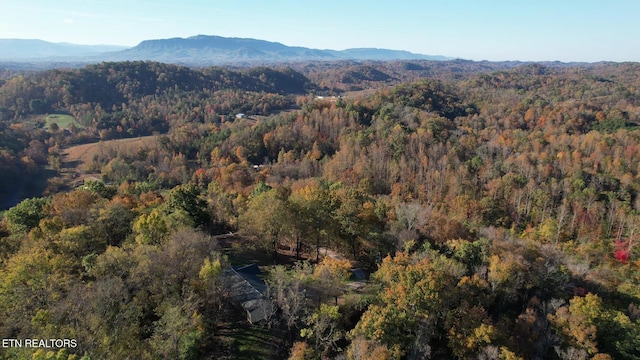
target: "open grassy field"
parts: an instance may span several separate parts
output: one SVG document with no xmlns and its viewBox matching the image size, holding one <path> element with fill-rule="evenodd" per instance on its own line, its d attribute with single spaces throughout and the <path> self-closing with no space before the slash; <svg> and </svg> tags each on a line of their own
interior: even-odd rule
<svg viewBox="0 0 640 360">
<path fill-rule="evenodd" d="M 62 155 L 62 166 L 61 177 L 64 183 L 72 187 L 82 184 L 84 180 L 99 178 L 99 174 L 92 174 L 87 171 L 88 167 L 93 161 L 95 155 L 113 150 L 124 150 L 132 152 L 142 148 L 150 148 L 155 146 L 158 136 L 155 135 L 141 137 L 111 140 L 73 146 L 64 149 Z"/>
<path fill-rule="evenodd" d="M 152 135 L 142 137 L 122 139 L 111 140 L 73 146 L 66 148 L 63 152 L 63 161 L 74 165 L 79 168 L 92 162 L 95 155 L 103 151 L 107 151 L 115 149 L 125 149 L 129 151 L 135 151 L 141 148 L 146 148 L 153 147 L 157 139 L 157 136 Z"/>
<path fill-rule="evenodd" d="M 49 129 L 52 123 L 56 123 L 60 129 L 69 129 L 70 125 L 73 124 L 78 128 L 83 127 L 79 123 L 73 116 L 66 114 L 50 114 L 45 117 L 45 122 L 46 122 L 45 126 Z"/>
</svg>

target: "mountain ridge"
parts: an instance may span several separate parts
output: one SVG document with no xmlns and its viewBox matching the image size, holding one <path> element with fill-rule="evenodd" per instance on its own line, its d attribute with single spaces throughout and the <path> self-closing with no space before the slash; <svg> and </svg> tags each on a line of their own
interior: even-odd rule
<svg viewBox="0 0 640 360">
<path fill-rule="evenodd" d="M 62 60 L 94 62 L 109 61 L 131 61 L 140 60 L 192 65 L 214 65 L 244 63 L 264 63 L 277 62 L 359 60 L 452 60 L 453 58 L 438 55 L 434 56 L 414 53 L 404 50 L 397 50 L 374 48 L 355 48 L 342 50 L 318 49 L 296 46 L 290 46 L 277 42 L 250 38 L 226 37 L 211 35 L 196 35 L 185 38 L 152 39 L 143 41 L 131 48 L 110 48 L 103 46 L 104 51 L 96 52 L 101 46 L 79 45 L 64 43 L 52 43 L 41 40 L 0 39 L 0 60 L 17 60 L 40 61 Z"/>
<path fill-rule="evenodd" d="M 98 55 L 103 53 L 123 50 L 128 47 L 115 45 L 85 45 L 62 42 L 58 43 L 50 42 L 38 39 L 0 39 L 0 60 L 35 60 L 39 59 L 73 57 L 82 57 Z"/>
</svg>

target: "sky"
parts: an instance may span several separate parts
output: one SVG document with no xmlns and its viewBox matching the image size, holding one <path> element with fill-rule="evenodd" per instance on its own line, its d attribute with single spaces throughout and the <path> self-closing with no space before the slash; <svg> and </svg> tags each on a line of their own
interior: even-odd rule
<svg viewBox="0 0 640 360">
<path fill-rule="evenodd" d="M 172 0 L 0 0 L 0 38 L 38 39 L 53 42 L 134 46 L 144 40 L 203 35 L 249 38 L 280 42 L 286 45 L 339 50 L 357 47 L 371 47 L 401 50 L 430 55 L 442 55 L 472 60 L 570 61 L 640 61 L 640 0 L 438 0 L 368 0 Z"/>
</svg>

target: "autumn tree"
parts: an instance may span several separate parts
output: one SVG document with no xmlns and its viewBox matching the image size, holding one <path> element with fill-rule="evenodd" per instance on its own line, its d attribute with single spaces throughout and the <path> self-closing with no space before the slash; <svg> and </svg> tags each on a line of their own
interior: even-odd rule
<svg viewBox="0 0 640 360">
<path fill-rule="evenodd" d="M 325 354 L 335 347 L 337 341 L 341 338 L 342 334 L 338 326 L 339 314 L 339 306 L 330 306 L 322 303 L 319 308 L 308 317 L 306 321 L 308 327 L 301 330 L 301 337 L 312 339 L 315 349 L 321 353 Z"/>
<path fill-rule="evenodd" d="M 314 267 L 313 279 L 318 288 L 318 292 L 321 299 L 325 295 L 334 296 L 336 306 L 338 302 L 338 296 L 344 291 L 343 287 L 351 275 L 351 262 L 345 259 L 338 259 L 327 256 L 321 262 Z"/>
<path fill-rule="evenodd" d="M 455 285 L 465 272 L 463 266 L 443 256 L 428 252 L 410 257 L 407 253 L 397 253 L 394 258 L 386 257 L 378 270 L 372 277 L 383 285 L 383 289 L 379 294 L 379 301 L 369 306 L 353 331 L 352 335 L 363 335 L 372 340 L 378 341 L 387 346 L 394 356 L 400 356 L 411 351 L 429 352 L 429 348 L 421 348 L 420 344 L 428 344 L 432 338 L 437 337 L 437 329 L 443 325 L 441 321 L 456 303 L 456 298 L 449 297 L 455 293 Z"/>
<path fill-rule="evenodd" d="M 286 218 L 285 200 L 283 200 L 276 190 L 270 189 L 253 196 L 249 199 L 247 210 L 238 218 L 238 226 L 240 231 L 255 238 L 266 248 L 270 248 L 276 256 L 280 239 L 284 229 Z"/>
<path fill-rule="evenodd" d="M 305 230 L 305 235 L 314 239 L 316 244 L 316 261 L 319 261 L 321 238 L 329 239 L 337 228 L 333 223 L 332 218 L 332 213 L 337 205 L 331 195 L 328 183 L 320 181 L 314 180 L 294 191 L 291 196 L 290 199 L 299 213 L 298 221 L 300 221 Z"/>
<path fill-rule="evenodd" d="M 154 209 L 148 214 L 141 214 L 133 224 L 133 230 L 136 235 L 136 241 L 140 244 L 160 244 L 164 239 L 164 237 L 168 234 L 170 230 L 167 226 L 167 222 L 162 212 L 158 209 Z"/>
</svg>

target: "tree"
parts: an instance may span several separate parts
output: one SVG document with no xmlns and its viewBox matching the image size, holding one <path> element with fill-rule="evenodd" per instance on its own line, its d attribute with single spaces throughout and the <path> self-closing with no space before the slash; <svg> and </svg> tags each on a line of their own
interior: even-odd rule
<svg viewBox="0 0 640 360">
<path fill-rule="evenodd" d="M 49 203 L 48 199 L 40 198 L 31 198 L 24 200 L 4 213 L 4 218 L 7 223 L 7 227 L 11 232 L 16 234 L 21 233 L 25 233 L 38 226 L 39 222 L 47 216 L 46 212 L 46 208 Z"/>
<path fill-rule="evenodd" d="M 135 215 L 131 209 L 121 203 L 116 202 L 107 205 L 103 208 L 99 209 L 97 220 L 91 225 L 96 231 L 96 235 L 103 238 L 107 245 L 112 245 L 119 246 L 126 239 L 128 235 L 132 233 L 132 225 Z"/>
<path fill-rule="evenodd" d="M 299 212 L 298 220 L 305 230 L 305 235 L 316 239 L 316 261 L 319 261 L 320 249 L 320 242 L 323 237 L 327 238 L 335 232 L 339 227 L 334 224 L 332 215 L 337 205 L 331 195 L 330 191 L 329 184 L 322 181 L 314 180 L 299 189 L 293 191 L 290 200 Z"/>
<path fill-rule="evenodd" d="M 305 290 L 305 285 L 310 277 L 313 270 L 308 263 L 298 262 L 293 269 L 287 270 L 284 266 L 280 265 L 276 266 L 270 273 L 269 279 L 267 281 L 270 297 L 274 300 L 281 312 L 282 319 L 289 330 L 290 331 L 299 326 L 305 314 L 307 301 Z"/>
<path fill-rule="evenodd" d="M 319 293 L 320 297 L 326 294 L 335 297 L 335 305 L 338 305 L 338 297 L 343 291 L 344 285 L 351 275 L 351 262 L 345 259 L 341 260 L 330 257 L 325 257 L 322 262 L 315 267 L 313 277 L 319 289 Z"/>
<path fill-rule="evenodd" d="M 133 230 L 136 234 L 136 240 L 139 244 L 154 245 L 162 243 L 165 237 L 169 232 L 170 230 L 167 226 L 166 220 L 161 210 L 155 209 L 148 214 L 141 214 L 133 225 Z"/>
<path fill-rule="evenodd" d="M 207 200 L 210 213 L 212 213 L 214 221 L 219 225 L 225 226 L 229 228 L 233 228 L 237 225 L 238 207 L 235 202 L 239 202 L 237 194 L 224 191 L 220 185 L 217 182 L 213 181 L 209 183 L 207 190 Z"/>
<path fill-rule="evenodd" d="M 406 253 L 398 252 L 394 258 L 388 257 L 384 259 L 377 272 L 372 275 L 372 279 L 381 285 L 376 302 L 369 306 L 352 332 L 354 336 L 362 335 L 371 340 L 379 342 L 387 347 L 395 357 L 399 357 L 413 349 L 419 353 L 425 353 L 429 349 L 420 349 L 418 345 L 428 345 L 432 338 L 438 338 L 437 329 L 443 326 L 442 321 L 458 302 L 456 285 L 466 271 L 463 265 L 430 250 L 410 256 Z"/>
<path fill-rule="evenodd" d="M 87 356 L 81 357 L 75 354 L 70 354 L 67 349 L 61 349 L 56 352 L 51 350 L 47 351 L 43 349 L 39 349 L 33 353 L 30 360 L 88 360 L 91 358 Z"/>
<path fill-rule="evenodd" d="M 398 241 L 397 250 L 409 250 L 415 244 L 419 237 L 418 230 L 427 223 L 427 217 L 430 212 L 430 208 L 424 206 L 418 202 L 413 202 L 409 203 L 401 203 L 395 206 L 394 211 L 396 219 L 396 222 L 392 224 L 392 228 L 395 230 Z"/>
<path fill-rule="evenodd" d="M 246 211 L 241 214 L 238 220 L 238 224 L 239 230 L 243 233 L 258 239 L 259 243 L 265 248 L 270 248 L 273 252 L 274 258 L 277 253 L 279 242 L 284 229 L 287 214 L 284 201 L 276 190 L 271 189 L 260 193 L 250 198 L 248 204 Z"/>
<path fill-rule="evenodd" d="M 489 258 L 488 274 L 487 278 L 491 286 L 492 291 L 500 296 L 503 301 L 508 302 L 512 302 L 516 300 L 520 294 L 519 292 L 525 285 L 526 275 L 526 271 L 529 265 L 521 254 L 513 252 L 502 252 L 501 256 L 492 254 Z"/>
<path fill-rule="evenodd" d="M 555 315 L 551 315 L 550 319 L 562 335 L 566 337 L 570 346 L 583 350 L 592 355 L 597 353 L 597 329 L 596 322 L 602 315 L 602 299 L 596 295 L 592 294 L 588 294 L 584 297 L 575 297 L 571 299 L 568 307 L 564 306 L 558 309 Z"/>
<path fill-rule="evenodd" d="M 91 227 L 84 225 L 77 226 L 63 229 L 51 239 L 56 246 L 56 251 L 65 254 L 71 254 L 79 258 L 81 258 L 90 253 L 101 253 L 107 247 L 106 239 L 97 237 L 94 236 Z"/>
<path fill-rule="evenodd" d="M 211 220 L 207 210 L 207 204 L 205 200 L 200 197 L 200 190 L 196 185 L 190 183 L 183 185 L 181 185 L 171 190 L 165 204 L 165 212 L 170 213 L 181 210 L 187 213 L 196 228 L 205 228 L 211 224 Z"/>
<path fill-rule="evenodd" d="M 56 194 L 51 201 L 51 209 L 54 215 L 61 217 L 67 226 L 75 226 L 89 223 L 94 214 L 91 210 L 100 197 L 88 191 L 82 189 L 78 189 L 67 193 Z"/>
<path fill-rule="evenodd" d="M 475 241 L 468 241 L 459 239 L 455 240 L 450 240 L 446 243 L 447 247 L 453 251 L 453 256 L 454 258 L 467 266 L 468 272 L 471 275 L 480 266 L 488 264 L 489 241 L 485 238 Z"/>
<path fill-rule="evenodd" d="M 117 188 L 113 186 L 106 186 L 103 182 L 95 180 L 86 180 L 83 186 L 83 189 L 86 190 L 103 198 L 110 199 L 117 193 Z"/>
<path fill-rule="evenodd" d="M 306 224 L 303 219 L 300 218 L 302 213 L 298 203 L 294 202 L 289 198 L 285 203 L 283 221 L 284 219 L 283 228 L 284 239 L 289 245 L 290 249 L 295 248 L 296 259 L 300 259 L 302 250 L 307 232 Z"/>
<path fill-rule="evenodd" d="M 479 353 L 481 349 L 491 344 L 498 336 L 497 332 L 490 320 L 486 311 L 482 307 L 476 306 L 470 307 L 465 301 L 463 304 L 448 314 L 445 327 L 449 329 L 448 334 L 448 345 L 452 352 L 459 359 L 470 358 Z"/>
<path fill-rule="evenodd" d="M 168 359 L 196 359 L 200 358 L 199 353 L 200 344 L 203 336 L 202 327 L 202 319 L 194 305 L 186 302 L 182 304 L 164 304 L 161 307 L 163 311 L 159 320 L 155 322 L 155 326 L 154 333 L 150 340 L 151 346 L 155 354 L 160 357 Z"/>
<path fill-rule="evenodd" d="M 318 355 L 312 347 L 311 349 L 306 342 L 302 341 L 300 342 L 296 342 L 292 347 L 290 353 L 289 360 L 312 360 L 319 359 Z"/>
<path fill-rule="evenodd" d="M 598 321 L 598 348 L 600 353 L 595 355 L 610 355 L 610 358 L 640 359 L 640 320 L 636 315 L 634 320 L 626 314 L 619 311 L 608 309 Z"/>
<path fill-rule="evenodd" d="M 217 315 L 223 305 L 223 288 L 222 277 L 224 269 L 228 267 L 226 258 L 221 256 L 213 256 L 205 258 L 198 274 L 198 277 L 201 282 L 202 287 L 200 290 L 206 306 L 205 307 L 209 309 L 209 312 Z M 210 319 L 215 325 L 215 315 Z"/>
<path fill-rule="evenodd" d="M 307 318 L 307 324 L 309 327 L 301 330 L 301 336 L 304 338 L 309 338 L 313 340 L 315 349 L 324 354 L 335 347 L 336 341 L 342 337 L 342 333 L 338 327 L 338 320 L 340 316 L 338 306 L 330 306 L 322 303 L 319 308 Z"/>
<path fill-rule="evenodd" d="M 119 357 L 134 356 L 142 359 L 145 349 L 140 340 L 143 330 L 140 326 L 143 314 L 142 309 L 138 301 L 134 301 L 133 294 L 127 289 L 127 285 L 122 278 L 110 275 L 99 278 L 89 284 L 77 284 L 70 288 L 69 294 L 55 311 L 60 316 L 68 319 L 69 325 L 76 331 L 73 337 L 77 339 L 79 346 L 78 351 L 87 353 L 94 357 L 106 357 L 115 356 Z"/>
<path fill-rule="evenodd" d="M 333 195 L 337 198 L 339 205 L 333 213 L 334 220 L 340 227 L 339 235 L 340 245 L 351 253 L 352 259 L 357 259 L 363 248 L 370 248 L 375 246 L 384 228 L 384 224 L 376 213 L 375 199 L 356 189 L 344 186 L 333 191 Z"/>
<path fill-rule="evenodd" d="M 362 337 L 357 337 L 352 340 L 347 352 L 347 360 L 385 360 L 392 359 L 390 351 L 384 346 L 376 343 L 376 342 L 368 340 Z"/>
<path fill-rule="evenodd" d="M 74 276 L 74 262 L 69 256 L 58 254 L 43 247 L 34 246 L 30 247 L 24 247 L 5 262 L 0 270 L 0 334 L 14 334 L 18 337 L 27 338 L 43 335 L 46 327 L 52 328 L 56 325 L 49 322 L 42 325 L 35 320 L 38 315 L 56 306 L 72 285 Z M 60 336 L 65 334 L 60 330 Z"/>
</svg>

